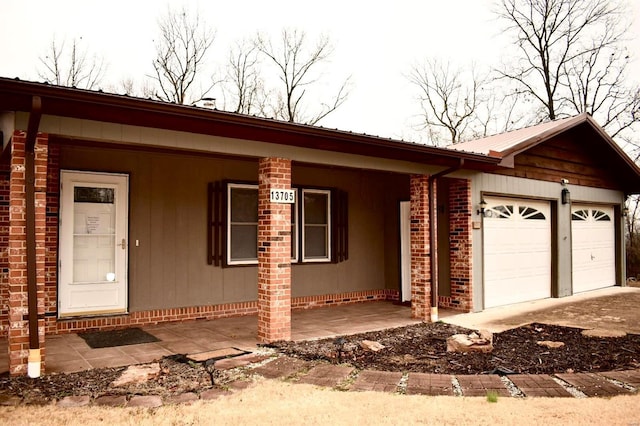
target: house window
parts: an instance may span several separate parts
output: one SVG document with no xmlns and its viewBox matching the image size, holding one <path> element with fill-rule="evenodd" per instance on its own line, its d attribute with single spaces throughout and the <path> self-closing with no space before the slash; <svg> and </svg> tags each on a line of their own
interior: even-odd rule
<svg viewBox="0 0 640 426">
<path fill-rule="evenodd" d="M 252 264 L 257 263 L 258 210 L 258 190 L 256 185 L 229 184 L 227 194 L 227 205 L 228 209 L 227 214 L 227 263 L 231 265 Z"/>
<path fill-rule="evenodd" d="M 302 246 L 302 262 L 319 262 L 331 260 L 330 221 L 330 214 L 331 210 L 330 201 L 330 191 L 326 190 L 320 190 L 302 189 L 302 237 L 303 241 Z"/>
<path fill-rule="evenodd" d="M 258 226 L 258 186 L 250 184 L 240 184 L 228 183 L 227 188 L 227 260 L 227 265 L 244 265 L 257 264 Z M 297 262 L 299 249 L 298 242 L 298 211 L 295 204 L 291 204 L 291 254 L 292 262 Z"/>
</svg>

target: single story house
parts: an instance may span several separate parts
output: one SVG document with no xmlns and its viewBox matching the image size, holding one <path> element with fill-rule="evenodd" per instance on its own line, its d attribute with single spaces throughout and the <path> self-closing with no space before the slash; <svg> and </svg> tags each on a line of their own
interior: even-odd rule
<svg viewBox="0 0 640 426">
<path fill-rule="evenodd" d="M 264 342 L 290 338 L 291 310 L 378 300 L 411 301 L 410 315 L 427 321 L 437 318 L 438 307 L 466 312 L 535 299 L 564 296 L 600 287 L 624 285 L 623 213 L 626 195 L 640 191 L 640 170 L 589 115 L 581 115 L 446 148 L 441 148 L 201 108 L 31 82 L 0 78 L 0 126 L 3 149 L 0 164 L 0 302 L 0 333 L 9 340 L 10 375 L 26 374 L 32 365 L 44 368 L 47 335 L 206 318 L 258 314 L 258 337 Z"/>
</svg>

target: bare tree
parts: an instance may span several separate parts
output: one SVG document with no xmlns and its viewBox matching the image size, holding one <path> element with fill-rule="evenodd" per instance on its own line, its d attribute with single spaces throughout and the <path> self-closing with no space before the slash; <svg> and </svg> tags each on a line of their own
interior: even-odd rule
<svg viewBox="0 0 640 426">
<path fill-rule="evenodd" d="M 518 53 L 511 61 L 514 65 L 502 67 L 498 72 L 503 78 L 515 82 L 519 87 L 519 91 L 539 101 L 541 118 L 553 119 L 576 112 L 605 113 L 605 125 L 614 122 L 624 108 L 617 100 L 627 97 L 622 86 L 625 58 L 617 53 L 627 27 L 624 23 L 623 8 L 617 0 L 500 0 L 499 15 L 507 25 L 507 31 L 514 34 Z M 604 108 L 603 99 L 609 100 L 610 109 Z M 613 52 L 613 56 L 605 57 L 605 53 Z"/>
<path fill-rule="evenodd" d="M 141 82 L 131 77 L 127 76 L 122 78 L 115 84 L 108 84 L 106 90 L 111 91 L 109 92 L 130 96 L 148 98 L 154 98 L 155 89 L 151 85 L 149 80 L 145 79 Z"/>
<path fill-rule="evenodd" d="M 619 134 L 629 128 L 640 119 L 640 89 L 626 86 L 626 72 L 630 57 L 624 50 L 613 48 L 594 48 L 593 50 L 565 65 L 565 73 L 568 78 L 562 83 L 566 90 L 566 95 L 564 99 L 570 108 L 577 113 L 586 112 L 593 116 L 597 116 L 602 127 L 608 130 L 610 136 L 615 138 Z"/>
<path fill-rule="evenodd" d="M 233 111 L 239 113 L 247 114 L 256 113 L 263 116 L 265 99 L 264 88 L 264 83 L 260 74 L 259 51 L 256 43 L 244 40 L 235 44 L 230 50 L 227 66 L 225 83 L 231 87 L 230 92 L 233 99 Z"/>
<path fill-rule="evenodd" d="M 216 84 L 212 81 L 208 82 L 204 88 L 201 87 L 198 94 L 192 97 L 194 86 L 205 73 L 202 69 L 206 60 L 206 56 L 215 39 L 215 33 L 207 27 L 205 22 L 201 21 L 197 13 L 193 14 L 183 8 L 179 10 L 168 10 L 167 14 L 159 23 L 159 38 L 156 42 L 156 57 L 153 61 L 155 75 L 151 77 L 158 83 L 159 91 L 155 93 L 155 97 L 161 100 L 182 104 L 200 99 Z"/>
<path fill-rule="evenodd" d="M 38 70 L 39 77 L 51 84 L 88 89 L 95 89 L 100 83 L 104 75 L 104 60 L 95 55 L 90 56 L 87 51 L 80 46 L 83 38 L 78 39 L 74 38 L 71 43 L 70 47 L 66 48 L 66 44 L 64 41 L 60 44 L 53 38 L 44 57 L 39 58 L 42 68 Z"/>
<path fill-rule="evenodd" d="M 457 143 L 474 134 L 472 129 L 478 118 L 477 112 L 481 102 L 480 91 L 485 81 L 473 71 L 467 73 L 460 69 L 452 67 L 450 63 L 437 60 L 427 60 L 423 64 L 413 66 L 408 78 L 419 90 L 419 99 L 422 110 L 423 127 L 429 131 L 431 142 L 436 145 Z"/>
<path fill-rule="evenodd" d="M 275 118 L 291 122 L 296 122 L 314 125 L 331 113 L 344 103 L 349 93 L 349 78 L 345 79 L 335 94 L 326 102 L 320 101 L 320 108 L 311 108 L 309 104 L 312 97 L 309 93 L 309 89 L 318 86 L 321 81 L 322 73 L 322 65 L 326 63 L 330 57 L 332 52 L 329 39 L 322 35 L 312 46 L 307 42 L 306 33 L 295 29 L 283 29 L 280 40 L 275 44 L 263 35 L 259 34 L 256 42 L 257 49 L 268 58 L 269 62 L 275 66 L 277 75 L 281 83 L 275 91 L 276 99 L 271 105 L 272 112 Z"/>
</svg>

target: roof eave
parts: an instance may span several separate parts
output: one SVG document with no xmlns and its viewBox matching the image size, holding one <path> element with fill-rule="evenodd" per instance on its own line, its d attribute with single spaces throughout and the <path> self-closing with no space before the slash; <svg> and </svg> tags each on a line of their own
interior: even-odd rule
<svg viewBox="0 0 640 426">
<path fill-rule="evenodd" d="M 91 107 L 110 111 L 110 122 L 130 124 L 132 113 L 175 117 L 177 123 L 203 121 L 207 123 L 207 131 L 200 130 L 201 133 L 215 134 L 218 126 L 226 128 L 229 132 L 233 129 L 238 130 L 238 135 L 251 134 L 254 138 L 265 142 L 303 146 L 311 148 L 355 153 L 396 158 L 443 165 L 456 164 L 461 158 L 465 160 L 468 169 L 483 169 L 496 167 L 500 159 L 480 154 L 463 152 L 338 130 L 327 129 L 318 127 L 195 107 L 105 93 L 0 78 L 0 93 L 13 93 L 13 102 L 0 100 L 0 108 L 10 102 L 16 110 L 27 111 L 32 95 L 39 95 L 43 100 L 43 114 L 56 115 L 79 118 L 91 117 Z M 288 135 L 282 142 L 276 135 Z M 163 120 L 156 120 L 161 125 L 170 126 Z M 171 128 L 175 130 L 194 131 L 189 128 L 179 129 Z M 308 146 L 308 142 L 316 142 L 316 146 Z M 306 140 L 296 141 L 298 136 Z"/>
</svg>

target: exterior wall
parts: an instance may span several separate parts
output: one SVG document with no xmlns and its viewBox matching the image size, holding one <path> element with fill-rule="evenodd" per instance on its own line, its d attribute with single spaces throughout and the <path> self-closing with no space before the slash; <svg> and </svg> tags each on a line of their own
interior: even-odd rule
<svg viewBox="0 0 640 426">
<path fill-rule="evenodd" d="M 555 182 L 543 181 L 486 173 L 471 174 L 472 186 L 472 211 L 473 221 L 479 226 L 474 226 L 473 233 L 473 245 L 477 249 L 473 251 L 473 274 L 472 278 L 474 283 L 473 310 L 478 311 L 484 309 L 483 296 L 483 288 L 482 219 L 475 211 L 483 196 L 490 195 L 538 199 L 551 201 L 552 207 L 552 242 L 554 246 L 552 252 L 552 286 L 552 295 L 556 297 L 564 297 L 572 294 L 571 233 L 571 204 L 563 205 L 560 200 L 562 187 L 559 180 Z M 624 195 L 621 191 L 599 188 L 574 185 L 570 183 L 567 188 L 570 190 L 572 203 L 590 203 L 607 205 L 622 206 L 625 200 Z M 624 239 L 619 237 L 618 243 L 624 259 Z M 618 286 L 624 282 L 623 276 L 618 274 Z M 616 220 L 622 220 L 619 216 Z"/>
<path fill-rule="evenodd" d="M 258 160 L 220 158 L 183 154 L 125 150 L 120 148 L 70 146 L 64 143 L 53 148 L 50 162 L 54 168 L 59 148 L 59 168 L 124 173 L 130 174 L 130 241 L 138 240 L 139 246 L 131 245 L 129 256 L 129 304 L 131 316 L 138 315 L 146 321 L 158 317 L 151 312 L 160 311 L 163 317 L 169 310 L 193 307 L 208 312 L 210 306 L 223 306 L 254 302 L 258 295 L 256 266 L 219 268 L 206 264 L 206 220 L 207 204 L 206 189 L 209 182 L 224 179 L 257 182 Z M 408 197 L 408 176 L 385 172 L 381 173 L 344 169 L 332 169 L 294 164 L 292 171 L 292 185 L 308 187 L 336 187 L 349 193 L 349 260 L 335 264 L 293 264 L 292 269 L 292 295 L 295 307 L 317 306 L 347 300 L 379 300 L 381 294 L 386 298 L 397 298 L 398 279 L 398 201 Z M 55 310 L 48 310 L 50 331 L 65 328 L 64 321 L 55 322 Z M 55 223 L 51 220 L 47 236 L 49 247 L 53 248 L 56 242 Z M 59 172 L 50 171 L 49 189 L 56 187 Z M 56 258 L 51 250 L 47 259 L 49 267 L 55 268 Z M 49 203 L 49 215 L 56 215 L 57 199 Z M 53 288 L 57 278 L 53 272 L 48 277 L 49 288 Z M 241 308 L 238 313 L 250 313 L 252 308 Z M 46 306 L 54 309 L 55 297 Z M 187 318 L 197 314 L 188 313 L 180 317 Z"/>
<path fill-rule="evenodd" d="M 390 173 L 378 173 L 340 169 L 330 169 L 294 164 L 292 175 L 294 185 L 306 187 L 336 187 L 349 192 L 349 259 L 331 266 L 325 264 L 292 264 L 292 297 L 302 297 L 323 294 L 337 294 L 353 291 L 365 291 L 373 289 L 398 289 L 400 285 L 399 276 L 399 201 L 409 199 L 409 176 Z"/>
</svg>

